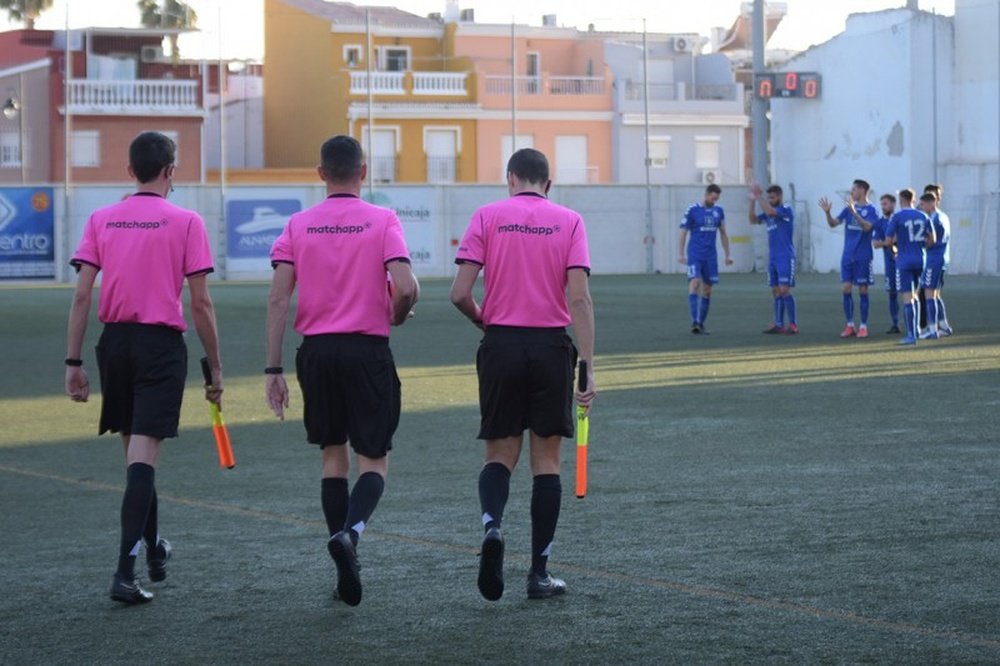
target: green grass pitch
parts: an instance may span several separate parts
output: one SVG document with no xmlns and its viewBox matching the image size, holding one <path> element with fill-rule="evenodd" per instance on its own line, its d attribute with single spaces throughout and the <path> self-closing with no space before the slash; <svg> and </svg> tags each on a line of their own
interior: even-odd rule
<svg viewBox="0 0 1000 666">
<path fill-rule="evenodd" d="M 903 349 L 887 334 L 886 296 L 872 289 L 872 338 L 841 341 L 841 299 L 835 275 L 804 275 L 796 291 L 802 335 L 792 338 L 760 335 L 772 315 L 771 299 L 759 275 L 725 275 L 713 298 L 708 337 L 688 333 L 686 286 L 681 276 L 599 276 L 592 279 L 598 324 L 597 401 L 591 424 L 590 493 L 582 502 L 572 496 L 572 445 L 565 444 L 563 512 L 550 568 L 570 585 L 565 598 L 529 603 L 522 588 L 528 564 L 530 475 L 525 464 L 515 472 L 505 525 L 507 593 L 498 604 L 481 600 L 475 586 L 480 528 L 476 481 L 481 462 L 473 360 L 479 334 L 447 302 L 448 281 L 425 280 L 416 318 L 394 332 L 393 347 L 403 384 L 404 414 L 395 442 L 386 493 L 360 546 L 365 601 L 354 610 L 330 600 L 335 577 L 319 505 L 319 452 L 304 443 L 299 390 L 293 386 L 290 420 L 278 423 L 265 407 L 263 396 L 265 285 L 215 285 L 226 379 L 225 409 L 238 463 L 230 472 L 218 469 L 206 405 L 200 396 L 199 343 L 189 336 L 190 370 L 180 438 L 166 443 L 157 473 L 162 533 L 175 544 L 167 582 L 150 585 L 157 599 L 143 607 L 121 608 L 105 597 L 116 555 L 123 462 L 118 439 L 95 437 L 100 396 L 78 406 L 62 395 L 65 326 L 71 291 L 64 287 L 1 287 L 0 366 L 0 662 L 5 664 L 100 663 L 515 663 L 1000 662 L 1000 313 L 997 278 L 950 277 L 945 295 L 956 336 Z M 96 390 L 93 350 L 100 326 L 91 323 L 84 354 Z M 284 366 L 292 367 L 296 336 L 289 330 Z"/>
</svg>

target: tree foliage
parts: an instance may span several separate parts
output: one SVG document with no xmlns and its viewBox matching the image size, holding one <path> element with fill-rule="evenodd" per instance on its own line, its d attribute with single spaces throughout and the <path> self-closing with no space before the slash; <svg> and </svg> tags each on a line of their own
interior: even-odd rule
<svg viewBox="0 0 1000 666">
<path fill-rule="evenodd" d="M 31 30 L 35 29 L 35 22 L 41 13 L 51 8 L 53 4 L 53 0 L 0 0 L 0 8 L 7 11 L 10 20 L 18 22 L 24 22 L 27 29 Z"/>
</svg>

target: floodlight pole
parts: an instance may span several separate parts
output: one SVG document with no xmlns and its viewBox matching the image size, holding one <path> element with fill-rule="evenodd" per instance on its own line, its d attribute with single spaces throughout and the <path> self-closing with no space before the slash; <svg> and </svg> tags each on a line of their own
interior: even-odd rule
<svg viewBox="0 0 1000 666">
<path fill-rule="evenodd" d="M 766 188 L 770 182 L 767 143 L 769 131 L 767 116 L 768 102 L 755 94 L 752 97 L 751 107 L 752 125 L 752 178 L 758 184 Z M 765 15 L 764 0 L 753 0 L 752 31 L 753 69 L 754 75 L 765 73 L 766 68 L 765 57 L 766 38 L 765 33 Z M 761 266 L 763 259 L 756 236 L 750 236 L 756 240 L 753 244 L 755 269 Z"/>
<path fill-rule="evenodd" d="M 511 154 L 516 153 L 517 119 L 517 96 L 516 51 L 515 24 L 514 18 L 512 15 L 511 28 L 511 133 Z M 502 175 L 506 178 L 506 173 Z"/>
<path fill-rule="evenodd" d="M 369 201 L 374 202 L 374 156 L 372 151 L 373 141 L 373 71 L 372 64 L 373 54 L 370 9 L 366 9 L 366 69 L 367 91 L 367 123 L 368 131 L 367 135 L 366 148 L 368 166 L 367 181 L 369 197 Z"/>
<path fill-rule="evenodd" d="M 652 273 L 654 269 L 654 254 L 653 247 L 654 239 L 652 207 L 651 163 L 650 144 L 649 93 L 648 50 L 646 19 L 643 18 L 643 91 L 644 113 L 645 163 L 645 190 L 646 200 L 645 221 L 646 225 L 645 236 L 645 260 L 647 273 Z"/>
</svg>

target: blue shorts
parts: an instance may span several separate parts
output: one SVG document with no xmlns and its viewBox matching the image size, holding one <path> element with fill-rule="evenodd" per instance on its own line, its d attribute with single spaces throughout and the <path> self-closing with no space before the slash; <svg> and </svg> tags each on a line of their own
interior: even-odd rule
<svg viewBox="0 0 1000 666">
<path fill-rule="evenodd" d="M 857 285 L 870 285 L 874 283 L 871 259 L 861 260 L 855 260 L 850 257 L 843 257 L 841 264 L 841 282 Z"/>
<path fill-rule="evenodd" d="M 941 289 L 944 285 L 944 278 L 945 268 L 943 262 L 935 262 L 928 259 L 928 264 L 924 270 L 921 284 L 922 288 L 934 290 Z"/>
<path fill-rule="evenodd" d="M 916 293 L 921 283 L 921 279 L 923 271 L 923 268 L 897 268 L 896 273 L 896 285 L 898 293 Z"/>
<path fill-rule="evenodd" d="M 795 287 L 795 258 L 790 256 L 780 256 L 770 258 L 768 269 L 768 286 L 773 287 L 782 286 Z"/>
<path fill-rule="evenodd" d="M 717 256 L 708 258 L 689 260 L 687 267 L 687 274 L 688 280 L 700 279 L 703 282 L 710 285 L 715 285 L 719 283 L 718 259 Z"/>
</svg>

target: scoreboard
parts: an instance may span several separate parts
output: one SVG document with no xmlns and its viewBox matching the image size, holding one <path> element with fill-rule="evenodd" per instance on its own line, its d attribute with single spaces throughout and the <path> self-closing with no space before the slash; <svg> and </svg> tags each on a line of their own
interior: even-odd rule
<svg viewBox="0 0 1000 666">
<path fill-rule="evenodd" d="M 819 99 L 821 94 L 821 78 L 819 74 L 814 72 L 786 72 L 778 73 L 755 74 L 754 79 L 755 96 L 759 99 L 786 98 L 813 99 Z"/>
</svg>

